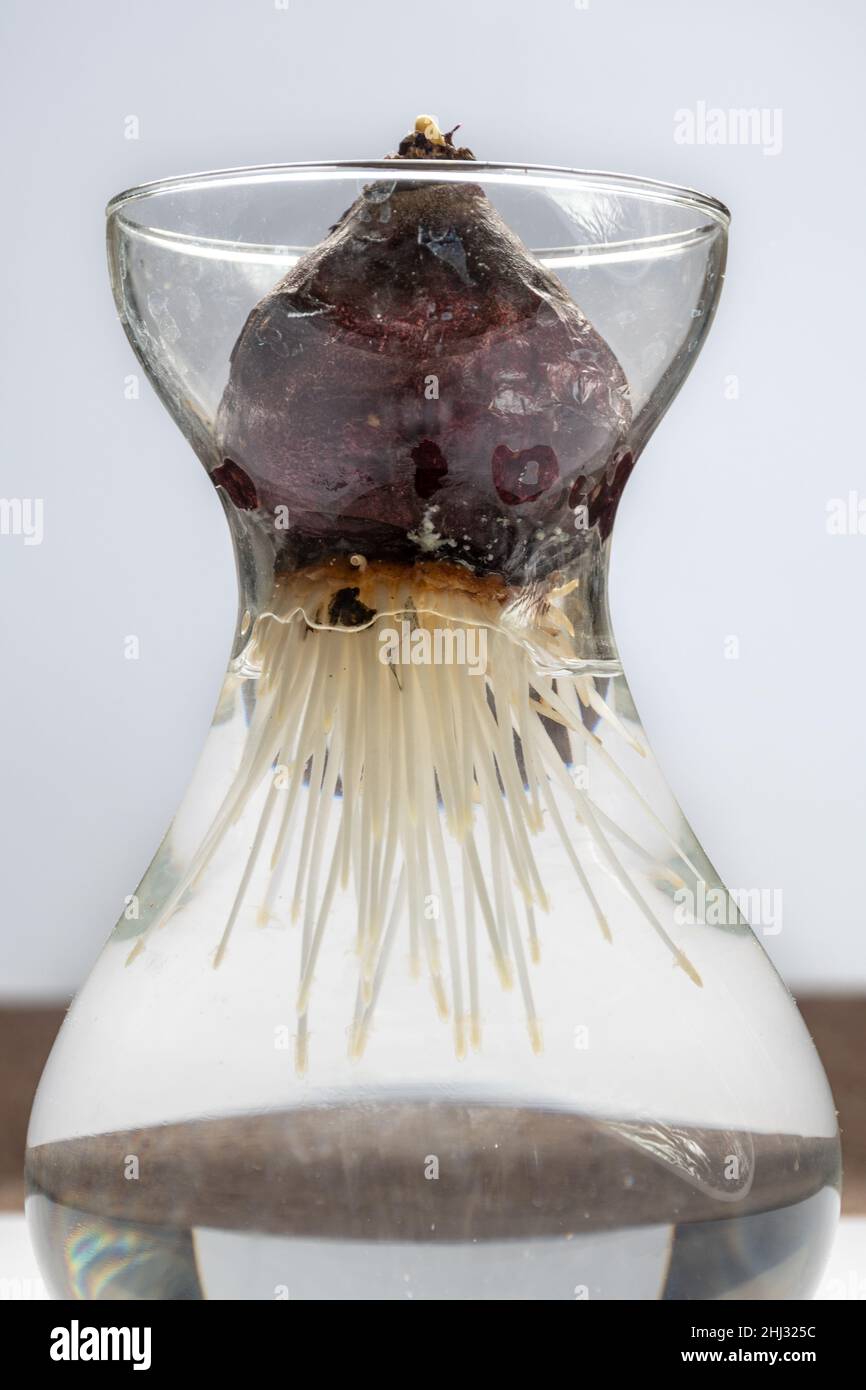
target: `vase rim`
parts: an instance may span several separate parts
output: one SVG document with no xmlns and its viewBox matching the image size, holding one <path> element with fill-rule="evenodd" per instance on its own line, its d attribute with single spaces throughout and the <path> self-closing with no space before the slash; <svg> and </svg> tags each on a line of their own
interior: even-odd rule
<svg viewBox="0 0 866 1390">
<path fill-rule="evenodd" d="M 168 177 L 132 186 L 113 196 L 106 206 L 106 217 L 111 218 L 130 204 L 144 199 L 220 184 L 230 185 L 246 181 L 252 183 L 307 176 L 386 172 L 407 177 L 433 171 L 444 180 L 459 175 L 492 176 L 499 179 L 538 179 L 606 186 L 624 193 L 702 210 L 710 214 L 724 230 L 730 225 L 731 214 L 726 205 L 715 197 L 683 185 L 610 171 L 578 169 L 565 166 L 521 164 L 488 161 L 394 160 L 316 161 L 239 166 Z"/>
</svg>

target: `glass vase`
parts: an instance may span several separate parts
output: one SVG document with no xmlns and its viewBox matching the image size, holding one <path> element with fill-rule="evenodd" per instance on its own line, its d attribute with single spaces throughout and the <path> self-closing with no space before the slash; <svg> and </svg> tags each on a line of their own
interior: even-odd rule
<svg viewBox="0 0 866 1390">
<path fill-rule="evenodd" d="M 688 826 L 650 752 L 621 667 L 607 611 L 608 563 L 616 506 L 632 467 L 700 352 L 724 279 L 728 212 L 711 197 L 621 176 L 476 164 L 395 161 L 238 170 L 152 184 L 118 196 L 107 210 L 112 285 L 123 325 L 149 379 L 216 483 L 235 542 L 240 598 L 234 650 L 199 767 L 169 831 L 66 1018 L 37 1092 L 27 1149 L 28 1217 L 44 1275 L 54 1296 L 87 1299 L 749 1299 L 806 1297 L 815 1289 L 838 1213 L 839 1152 L 835 1108 L 817 1055 L 792 1000 Z"/>
</svg>

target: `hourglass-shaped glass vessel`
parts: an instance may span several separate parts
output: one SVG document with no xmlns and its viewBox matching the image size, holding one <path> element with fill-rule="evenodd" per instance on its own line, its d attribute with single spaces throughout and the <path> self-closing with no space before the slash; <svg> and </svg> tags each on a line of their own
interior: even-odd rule
<svg viewBox="0 0 866 1390">
<path fill-rule="evenodd" d="M 464 156 L 234 171 L 154 184 L 120 196 L 108 208 L 112 286 L 126 331 L 151 381 L 218 487 L 235 542 L 241 595 L 236 641 L 205 752 L 173 825 L 66 1020 L 40 1084 L 27 1157 L 31 1230 L 52 1292 L 73 1298 L 798 1298 L 814 1291 L 837 1216 L 839 1163 L 835 1112 L 821 1065 L 793 1002 L 690 831 L 647 747 L 610 632 L 606 587 L 612 523 L 629 472 L 694 361 L 712 320 L 723 277 L 728 213 L 710 197 L 624 177 L 470 163 Z"/>
</svg>

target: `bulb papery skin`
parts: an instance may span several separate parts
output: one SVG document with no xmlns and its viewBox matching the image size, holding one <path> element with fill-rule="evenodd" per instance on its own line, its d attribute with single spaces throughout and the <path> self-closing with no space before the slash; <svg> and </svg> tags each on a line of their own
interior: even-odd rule
<svg viewBox="0 0 866 1390">
<path fill-rule="evenodd" d="M 604 539 L 633 460 L 627 444 L 631 415 L 626 379 L 613 353 L 556 279 L 523 247 L 477 184 L 383 181 L 369 185 L 323 242 L 307 254 L 252 311 L 236 344 L 217 422 L 219 465 L 215 476 L 241 508 L 289 512 L 279 563 L 286 569 L 353 550 L 381 560 L 447 559 L 518 582 L 537 579 L 572 563 L 596 524 Z"/>
</svg>

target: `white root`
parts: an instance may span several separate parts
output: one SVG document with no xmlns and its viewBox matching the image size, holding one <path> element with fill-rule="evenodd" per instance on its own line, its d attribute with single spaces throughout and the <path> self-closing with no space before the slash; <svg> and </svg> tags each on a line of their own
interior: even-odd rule
<svg viewBox="0 0 866 1390">
<path fill-rule="evenodd" d="M 693 873 L 699 872 L 603 743 L 601 728 L 644 755 L 644 749 L 587 674 L 544 676 L 525 648 L 502 628 L 493 600 L 440 586 L 430 604 L 395 579 L 376 578 L 371 565 L 355 565 L 378 611 L 422 634 L 447 629 L 453 640 L 484 632 L 487 664 L 481 675 L 467 663 L 389 664 L 381 661 L 381 619 L 354 630 L 318 626 L 312 615 L 328 609 L 321 592 L 314 606 L 294 591 L 253 626 L 245 667 L 256 671 L 256 695 L 242 763 L 197 852 L 176 884 L 160 917 L 142 933 L 127 960 L 144 950 L 154 930 L 176 915 L 230 835 L 240 835 L 252 799 L 267 785 L 238 886 L 214 954 L 219 967 L 246 912 L 263 925 L 286 914 L 281 895 L 290 862 L 294 867 L 287 916 L 301 922 L 297 1000 L 296 1068 L 303 1074 L 309 1064 L 310 1012 L 316 1001 L 316 973 L 338 893 L 351 893 L 354 907 L 357 972 L 355 1017 L 348 1021 L 350 1055 L 360 1058 L 369 1040 L 387 971 L 395 966 L 395 941 L 404 931 L 411 975 L 426 972 L 438 1015 L 451 1020 L 457 1056 L 482 1046 L 482 950 L 485 938 L 500 984 L 508 990 L 516 980 L 532 1048 L 543 1047 L 529 969 L 542 959 L 536 913 L 550 908 L 537 853 L 539 834 L 556 835 L 582 901 L 609 942 L 612 934 L 603 902 L 605 869 L 693 983 L 701 984 L 697 971 L 662 925 L 610 841 L 618 841 L 648 881 L 681 888 L 682 877 L 650 852 L 574 780 L 571 754 L 597 757 L 625 788 L 632 803 Z M 552 613 L 544 632 L 551 641 L 564 629 Z M 583 930 L 579 911 L 572 923 L 556 922 L 557 930 Z"/>
</svg>

